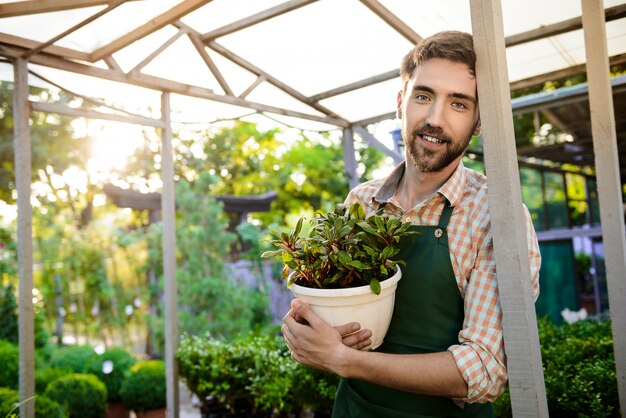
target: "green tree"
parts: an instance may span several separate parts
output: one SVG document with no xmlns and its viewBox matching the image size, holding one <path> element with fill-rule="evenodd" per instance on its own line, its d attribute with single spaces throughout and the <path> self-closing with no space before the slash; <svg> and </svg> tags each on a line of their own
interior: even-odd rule
<svg viewBox="0 0 626 418">
<path fill-rule="evenodd" d="M 89 140 L 73 138 L 74 131 L 71 125 L 72 119 L 33 111 L 30 116 L 30 124 L 32 155 L 32 182 L 37 181 L 44 177 L 48 177 L 55 173 L 61 173 L 71 166 L 83 167 L 86 161 L 85 156 L 88 150 Z M 9 203 L 13 202 L 12 192 L 15 188 L 13 117 L 13 82 L 0 81 L 0 199 Z M 42 101 L 56 101 L 66 105 L 72 98 L 62 92 L 57 94 L 48 90 L 31 86 L 29 90 L 30 95 Z"/>
<path fill-rule="evenodd" d="M 177 217 L 176 221 L 177 277 L 180 331 L 194 335 L 198 335 L 208 331 L 213 335 L 223 337 L 231 337 L 268 324 L 269 320 L 266 295 L 257 289 L 235 281 L 224 267 L 229 257 L 230 247 L 236 236 L 226 230 L 227 219 L 222 210 L 222 204 L 205 192 L 215 179 L 207 173 L 202 173 L 194 183 L 182 179 L 176 186 Z M 162 254 L 161 250 L 162 224 L 158 223 L 149 227 L 149 248 L 152 253 L 149 259 L 158 275 L 162 276 Z M 157 351 L 163 348 L 163 330 L 162 309 L 158 308 L 152 320 L 152 332 L 155 339 L 154 343 Z M 160 291 L 155 296 L 155 300 L 160 300 Z"/>
</svg>

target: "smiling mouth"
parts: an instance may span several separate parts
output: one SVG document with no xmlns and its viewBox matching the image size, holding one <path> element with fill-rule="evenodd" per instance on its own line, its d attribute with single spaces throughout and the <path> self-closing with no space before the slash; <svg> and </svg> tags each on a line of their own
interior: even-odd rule
<svg viewBox="0 0 626 418">
<path fill-rule="evenodd" d="M 426 135 L 422 135 L 422 138 L 429 142 L 436 144 L 441 144 L 445 143 L 445 141 L 431 136 Z"/>
</svg>

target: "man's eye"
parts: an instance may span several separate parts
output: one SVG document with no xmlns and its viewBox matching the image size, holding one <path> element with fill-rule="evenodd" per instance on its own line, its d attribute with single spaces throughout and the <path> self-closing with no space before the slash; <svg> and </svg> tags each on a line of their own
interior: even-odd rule
<svg viewBox="0 0 626 418">
<path fill-rule="evenodd" d="M 427 96 L 423 94 L 418 94 L 415 96 L 416 100 L 423 101 L 424 101 L 428 100 L 428 96 Z"/>
<path fill-rule="evenodd" d="M 467 107 L 464 103 L 456 102 L 452 104 L 453 107 L 460 110 L 465 109 L 467 109 Z"/>
</svg>

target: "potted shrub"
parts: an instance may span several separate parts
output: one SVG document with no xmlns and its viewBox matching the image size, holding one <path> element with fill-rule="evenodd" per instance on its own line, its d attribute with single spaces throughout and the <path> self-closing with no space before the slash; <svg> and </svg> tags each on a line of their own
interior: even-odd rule
<svg viewBox="0 0 626 418">
<path fill-rule="evenodd" d="M 44 396 L 56 402 L 63 407 L 69 418 L 105 418 L 106 406 L 107 391 L 105 386 L 96 376 L 89 374 L 83 374 L 73 373 L 61 377 L 49 384 L 44 392 Z"/>
<path fill-rule="evenodd" d="M 137 418 L 165 418 L 166 414 L 166 394 L 165 365 L 162 360 L 148 360 L 141 361 L 132 366 L 128 374 L 121 387 L 120 395 L 125 406 L 135 412 Z"/>
<path fill-rule="evenodd" d="M 137 361 L 132 355 L 122 348 L 111 348 L 100 355 L 90 357 L 87 362 L 86 368 L 86 372 L 96 375 L 105 385 L 107 389 L 107 418 L 128 418 L 130 414 L 129 409 L 124 406 L 121 400 L 120 391 L 127 372 Z"/>
<path fill-rule="evenodd" d="M 401 238 L 414 232 L 409 230 L 410 224 L 404 223 L 398 218 L 390 217 L 377 212 L 366 218 L 362 206 L 357 202 L 349 207 L 337 206 L 333 212 L 322 214 L 312 219 L 310 233 L 301 237 L 303 218 L 299 220 L 293 232 L 289 234 L 271 230 L 276 239 L 271 241 L 279 250 L 265 252 L 262 257 L 276 257 L 284 263 L 282 279 L 289 279 L 288 285 L 295 295 L 309 304 L 313 311 L 333 326 L 355 321 L 372 331 L 372 344 L 366 349 L 374 349 L 382 343 L 392 317 L 397 282 L 402 278 L 398 257 Z"/>
</svg>

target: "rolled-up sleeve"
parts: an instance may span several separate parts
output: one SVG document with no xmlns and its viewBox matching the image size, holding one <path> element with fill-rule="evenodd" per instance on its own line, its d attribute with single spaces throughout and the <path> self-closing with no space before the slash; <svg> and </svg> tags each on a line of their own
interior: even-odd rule
<svg viewBox="0 0 626 418">
<path fill-rule="evenodd" d="M 499 298 L 492 238 L 487 221 L 481 229 L 486 233 L 481 235 L 482 239 L 475 262 L 465 289 L 464 302 L 465 315 L 463 328 L 459 333 L 459 344 L 449 347 L 448 351 L 452 353 L 458 368 L 466 382 L 468 387 L 467 397 L 460 400 L 467 402 L 492 402 L 504 391 L 507 380 L 507 371 L 502 329 L 502 314 Z M 539 272 L 541 259 L 538 242 L 528 209 L 524 207 L 530 267 L 531 290 L 535 301 L 539 293 Z"/>
<path fill-rule="evenodd" d="M 502 337 L 501 320 L 501 311 L 498 299 L 498 292 L 495 274 L 473 270 L 466 292 L 464 300 L 466 314 L 463 328 L 458 335 L 460 344 L 449 347 L 458 367 L 467 384 L 468 388 L 468 397 L 461 399 L 466 402 L 492 402 L 503 392 L 507 378 L 507 374 Z"/>
</svg>

